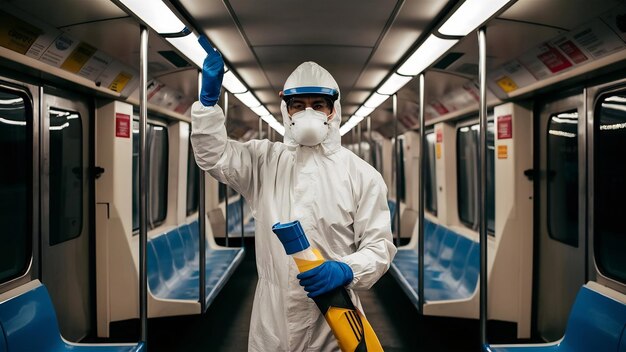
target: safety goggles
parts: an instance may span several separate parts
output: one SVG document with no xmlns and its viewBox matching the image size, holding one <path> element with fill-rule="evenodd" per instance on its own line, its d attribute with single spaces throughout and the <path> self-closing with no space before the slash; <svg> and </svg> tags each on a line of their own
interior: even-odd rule
<svg viewBox="0 0 626 352">
<path fill-rule="evenodd" d="M 312 96 L 301 97 L 295 96 L 297 97 L 292 97 L 286 100 L 286 104 L 289 111 L 291 114 L 301 111 L 303 111 L 307 108 L 311 108 L 316 111 L 326 111 L 331 112 L 333 109 L 333 102 L 330 98 L 319 96 L 310 97 Z"/>
</svg>

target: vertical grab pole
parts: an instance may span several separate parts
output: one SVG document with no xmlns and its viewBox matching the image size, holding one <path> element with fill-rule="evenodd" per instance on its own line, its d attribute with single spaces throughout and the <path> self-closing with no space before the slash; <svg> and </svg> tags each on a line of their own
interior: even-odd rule
<svg viewBox="0 0 626 352">
<path fill-rule="evenodd" d="M 361 122 L 359 122 L 358 126 L 357 124 L 358 142 L 358 156 L 363 159 L 361 146 L 362 140 L 362 131 Z"/>
<path fill-rule="evenodd" d="M 224 232 L 225 238 L 225 246 L 229 248 L 229 233 L 228 229 L 229 221 L 229 189 L 228 185 L 224 184 L 225 194 L 225 234 Z M 228 104 L 229 96 L 227 90 L 224 93 L 224 107 L 225 123 L 226 127 L 228 123 L 228 115 L 229 109 Z M 226 128 L 227 134 L 228 132 Z"/>
<path fill-rule="evenodd" d="M 147 163 L 148 159 L 147 150 L 147 80 L 148 58 L 148 28 L 140 24 L 140 69 L 139 92 L 140 96 L 139 109 L 139 121 L 140 155 L 139 176 L 140 180 L 139 185 L 140 207 L 139 212 L 140 223 L 139 236 L 139 271 L 140 329 L 141 341 L 147 344 L 147 331 L 148 327 L 147 320 L 147 257 L 146 253 L 147 245 L 147 212 L 148 208 L 147 189 L 148 176 L 147 173 Z"/>
<path fill-rule="evenodd" d="M 199 210 L 198 214 L 199 218 L 199 237 L 198 235 L 199 246 L 199 302 L 201 306 L 201 311 L 203 314 L 206 310 L 206 234 L 206 220 L 205 175 L 204 170 L 198 168 L 199 176 Z M 198 78 L 198 83 L 199 91 L 202 84 L 202 75 L 200 71 Z"/>
<path fill-rule="evenodd" d="M 395 93 L 392 97 L 393 110 L 394 128 L 394 144 L 395 176 L 395 182 L 396 204 L 395 209 L 394 220 L 396 223 L 396 246 L 400 246 L 400 180 L 401 178 L 399 172 L 399 154 L 398 127 L 397 95 Z"/>
<path fill-rule="evenodd" d="M 487 201 L 486 188 L 486 160 L 487 150 L 486 146 L 487 136 L 487 117 L 486 94 L 486 27 L 481 27 L 478 31 L 479 61 L 479 76 L 480 98 L 479 112 L 480 120 L 480 145 L 479 170 L 480 180 L 478 188 L 478 193 L 480 196 L 479 216 L 480 246 L 480 321 L 481 343 L 483 349 L 487 344 L 487 305 L 488 301 L 487 264 L 487 222 L 485 209 Z"/>
<path fill-rule="evenodd" d="M 263 121 L 260 117 L 259 119 L 259 135 L 258 139 L 262 139 L 263 137 L 263 128 L 262 123 L 263 125 Z"/>
<path fill-rule="evenodd" d="M 372 140 L 372 131 L 371 120 L 371 116 L 368 116 L 367 119 L 368 139 L 369 150 L 370 156 L 370 161 L 373 161 L 373 158 L 371 158 L 373 152 L 374 152 Z"/>
<path fill-rule="evenodd" d="M 419 107 L 420 137 L 419 162 L 419 196 L 418 209 L 419 213 L 418 232 L 418 288 L 419 310 L 423 315 L 423 307 L 425 299 L 424 292 L 424 208 L 424 200 L 425 192 L 424 188 L 425 166 L 424 157 L 426 153 L 425 150 L 425 123 L 424 119 L 425 93 L 425 74 L 421 73 L 419 76 Z"/>
</svg>

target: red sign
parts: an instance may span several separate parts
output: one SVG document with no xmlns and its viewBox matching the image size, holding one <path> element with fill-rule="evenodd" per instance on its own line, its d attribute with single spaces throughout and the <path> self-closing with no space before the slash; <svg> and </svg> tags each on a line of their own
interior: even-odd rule
<svg viewBox="0 0 626 352">
<path fill-rule="evenodd" d="M 587 60 L 588 59 L 584 53 L 572 42 L 572 41 L 568 40 L 566 42 L 559 44 L 559 48 L 563 50 L 563 51 L 574 63 L 578 64 Z"/>
<path fill-rule="evenodd" d="M 129 138 L 130 138 L 131 134 L 131 122 L 130 117 L 129 115 L 120 113 L 116 113 L 116 137 Z"/>
<path fill-rule="evenodd" d="M 442 143 L 443 141 L 443 134 L 441 129 L 437 129 L 436 132 L 436 143 Z"/>
<path fill-rule="evenodd" d="M 554 47 L 548 46 L 548 50 L 538 56 L 538 57 L 552 73 L 556 73 L 572 66 L 572 63 L 562 54 Z"/>
<path fill-rule="evenodd" d="M 498 137 L 497 135 L 498 140 L 509 139 L 513 138 L 512 137 L 512 116 L 510 115 L 507 115 L 503 116 L 498 116 L 497 121 L 497 129 Z"/>
<path fill-rule="evenodd" d="M 435 100 L 430 103 L 430 104 L 437 112 L 438 114 L 443 115 L 448 113 L 449 111 L 443 104 L 436 100 Z"/>
</svg>

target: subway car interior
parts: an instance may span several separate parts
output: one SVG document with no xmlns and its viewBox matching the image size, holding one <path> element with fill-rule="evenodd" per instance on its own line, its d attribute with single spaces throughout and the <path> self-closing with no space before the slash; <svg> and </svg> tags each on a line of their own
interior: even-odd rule
<svg viewBox="0 0 626 352">
<path fill-rule="evenodd" d="M 626 223 L 619 220 L 626 212 L 626 3 L 621 0 L 374 0 L 370 1 L 120 0 L 0 0 L 0 337 L 0 352 L 38 351 L 247 351 L 256 280 L 256 215 L 247 198 L 198 168 L 191 143 L 192 109 L 201 88 L 203 63 L 207 53 L 197 40 L 204 35 L 223 58 L 225 71 L 218 105 L 223 109 L 228 140 L 246 142 L 259 139 L 279 143 L 292 126 L 282 119 L 280 93 L 288 76 L 301 62 L 314 61 L 334 75 L 339 87 L 341 144 L 377 170 L 386 184 L 392 239 L 397 251 L 386 272 L 371 289 L 358 292 L 364 312 L 385 351 L 626 351 Z"/>
</svg>

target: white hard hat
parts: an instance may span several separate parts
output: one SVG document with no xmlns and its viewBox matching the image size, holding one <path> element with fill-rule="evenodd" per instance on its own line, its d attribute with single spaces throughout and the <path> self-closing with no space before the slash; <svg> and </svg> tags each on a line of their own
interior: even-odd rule
<svg viewBox="0 0 626 352">
<path fill-rule="evenodd" d="M 330 73 L 325 69 L 316 63 L 311 61 L 305 62 L 298 66 L 288 78 L 285 83 L 283 91 L 283 98 L 287 99 L 293 96 L 300 95 L 308 95 L 312 94 L 328 96 L 333 101 L 337 100 L 339 96 L 339 88 L 336 82 Z"/>
</svg>

